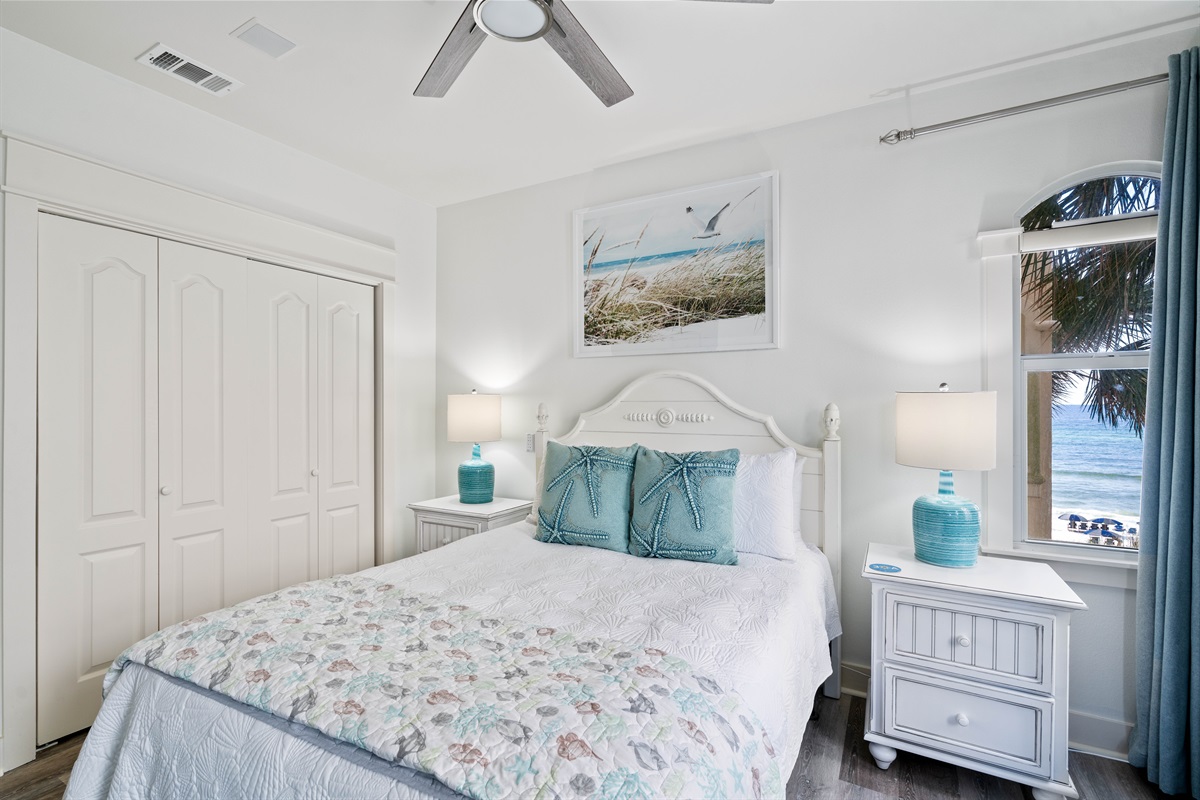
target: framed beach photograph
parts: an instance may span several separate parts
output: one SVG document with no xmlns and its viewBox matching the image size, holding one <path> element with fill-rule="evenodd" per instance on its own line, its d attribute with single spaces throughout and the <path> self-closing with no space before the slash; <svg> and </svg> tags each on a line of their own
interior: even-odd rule
<svg viewBox="0 0 1200 800">
<path fill-rule="evenodd" d="M 777 172 L 767 172 L 577 211 L 574 215 L 574 355 L 582 357 L 697 352 L 775 348 L 779 346 Z"/>
</svg>

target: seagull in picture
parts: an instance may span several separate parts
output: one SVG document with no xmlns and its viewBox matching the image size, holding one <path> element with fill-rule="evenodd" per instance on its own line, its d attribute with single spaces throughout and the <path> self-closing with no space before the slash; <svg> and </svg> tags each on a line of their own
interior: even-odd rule
<svg viewBox="0 0 1200 800">
<path fill-rule="evenodd" d="M 691 238 L 698 239 L 712 238 L 721 235 L 717 229 L 721 218 L 725 211 L 730 208 L 730 204 L 726 203 L 706 224 L 703 219 L 696 215 L 692 207 L 688 206 L 685 211 L 699 227 L 701 232 Z"/>
<path fill-rule="evenodd" d="M 727 210 L 731 211 L 756 192 L 762 187 L 756 187 L 735 204 L 726 203 L 717 213 L 706 222 L 696 214 L 690 205 L 685 210 L 701 232 L 691 238 L 698 239 L 712 238 L 722 234 L 718 229 L 722 217 Z"/>
</svg>

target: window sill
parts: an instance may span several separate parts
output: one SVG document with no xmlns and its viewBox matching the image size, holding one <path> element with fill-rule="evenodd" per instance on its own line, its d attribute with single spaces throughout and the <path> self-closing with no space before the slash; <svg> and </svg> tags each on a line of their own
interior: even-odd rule
<svg viewBox="0 0 1200 800">
<path fill-rule="evenodd" d="M 1136 551 L 1099 555 L 1078 551 L 1087 545 L 1037 544 L 1025 542 L 1015 542 L 1008 546 L 984 546 L 980 548 L 985 555 L 997 557 L 1026 559 L 1049 563 L 1067 583 L 1080 583 L 1132 590 L 1136 589 L 1138 561 Z"/>
</svg>

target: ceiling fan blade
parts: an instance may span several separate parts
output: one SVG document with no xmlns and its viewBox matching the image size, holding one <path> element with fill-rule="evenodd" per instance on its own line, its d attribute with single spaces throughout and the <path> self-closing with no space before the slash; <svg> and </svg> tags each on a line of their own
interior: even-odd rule
<svg viewBox="0 0 1200 800">
<path fill-rule="evenodd" d="M 473 11 L 477 0 L 469 0 L 465 9 L 457 21 L 415 90 L 413 95 L 427 97 L 443 97 L 487 36 L 477 25 L 473 17 Z"/>
<path fill-rule="evenodd" d="M 631 96 L 632 90 L 561 0 L 553 0 L 551 7 L 555 23 L 543 37 L 558 54 L 605 105 L 609 107 Z"/>
</svg>

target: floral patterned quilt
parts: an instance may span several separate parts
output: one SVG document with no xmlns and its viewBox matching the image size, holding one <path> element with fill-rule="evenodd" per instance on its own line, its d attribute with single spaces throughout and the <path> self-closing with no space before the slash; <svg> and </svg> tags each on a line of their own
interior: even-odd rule
<svg viewBox="0 0 1200 800">
<path fill-rule="evenodd" d="M 128 662 L 137 662 L 370 751 L 381 757 L 432 775 L 451 788 L 473 798 L 676 798 L 783 797 L 783 786 L 772 744 L 759 720 L 732 689 L 690 667 L 684 659 L 663 650 L 583 637 L 510 619 L 499 619 L 364 576 L 347 576 L 306 583 L 171 626 L 139 642 L 119 657 L 105 678 L 105 694 Z"/>
</svg>

